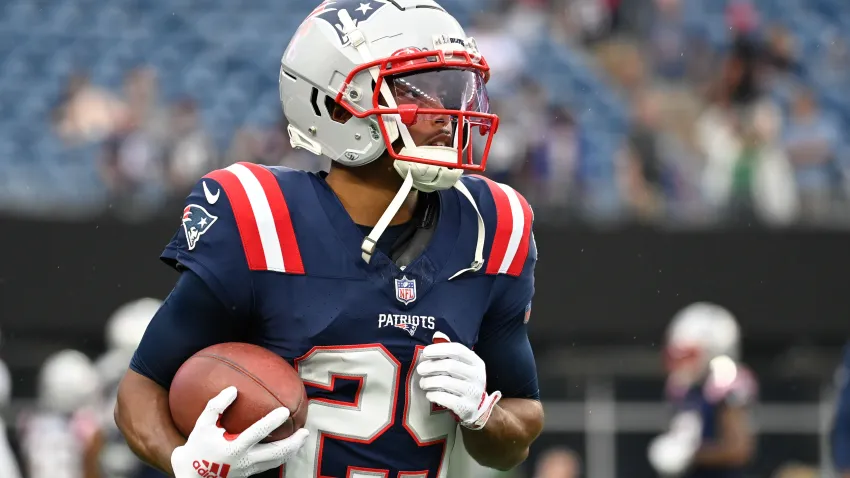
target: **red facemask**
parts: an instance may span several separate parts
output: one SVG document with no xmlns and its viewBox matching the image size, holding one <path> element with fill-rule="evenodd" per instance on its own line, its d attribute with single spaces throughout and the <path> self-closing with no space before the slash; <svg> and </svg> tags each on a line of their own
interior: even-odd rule
<svg viewBox="0 0 850 478">
<path fill-rule="evenodd" d="M 400 50 L 388 57 L 360 65 L 349 74 L 335 101 L 357 118 L 376 117 L 390 156 L 397 160 L 475 171 L 484 171 L 493 136 L 497 132 L 499 117 L 491 113 L 485 84 L 489 76 L 489 67 L 483 58 L 474 58 L 466 51 L 447 52 L 440 50 L 425 51 L 413 47 Z M 374 83 L 371 107 L 365 108 L 352 101 L 353 97 L 345 91 L 358 74 L 369 74 L 370 68 L 379 68 Z M 476 163 L 473 136 L 484 137 L 480 160 Z M 396 150 L 391 131 L 397 126 L 403 149 Z"/>
</svg>

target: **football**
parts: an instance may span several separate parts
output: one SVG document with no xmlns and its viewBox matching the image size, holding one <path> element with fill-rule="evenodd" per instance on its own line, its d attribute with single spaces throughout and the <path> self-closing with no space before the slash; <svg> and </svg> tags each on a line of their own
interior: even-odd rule
<svg viewBox="0 0 850 478">
<path fill-rule="evenodd" d="M 179 431 L 187 438 L 208 401 L 230 386 L 235 386 L 238 392 L 236 399 L 224 412 L 219 423 L 229 433 L 237 435 L 274 409 L 283 406 L 290 410 L 291 415 L 283 425 L 272 432 L 263 442 L 275 441 L 288 437 L 305 424 L 308 405 L 305 388 L 295 369 L 280 356 L 262 347 L 245 343 L 224 343 L 208 347 L 196 353 L 180 366 L 169 389 L 169 405 L 172 417 Z"/>
</svg>

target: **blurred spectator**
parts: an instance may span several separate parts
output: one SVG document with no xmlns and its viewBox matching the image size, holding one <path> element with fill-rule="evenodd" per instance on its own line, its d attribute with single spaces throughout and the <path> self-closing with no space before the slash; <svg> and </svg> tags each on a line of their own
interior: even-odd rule
<svg viewBox="0 0 850 478">
<path fill-rule="evenodd" d="M 721 93 L 728 96 L 729 100 L 736 106 L 746 106 L 759 99 L 762 92 L 758 74 L 760 55 L 760 46 L 754 38 L 743 34 L 738 34 L 734 39 L 731 52 L 724 62 L 720 79 Z"/>
<path fill-rule="evenodd" d="M 743 38 L 748 38 L 757 31 L 760 21 L 760 17 L 757 9 L 751 0 L 730 0 L 727 5 L 726 12 L 726 21 L 730 29 L 736 37 Z"/>
<path fill-rule="evenodd" d="M 688 59 L 693 57 L 689 50 L 688 37 L 682 13 L 681 0 L 655 0 L 656 15 L 654 23 L 650 31 L 651 58 L 656 75 L 665 80 L 672 81 L 682 80 L 686 72 Z"/>
<path fill-rule="evenodd" d="M 574 187 L 579 151 L 579 133 L 575 119 L 571 113 L 565 108 L 554 108 L 549 112 L 551 121 L 547 133 L 547 141 L 542 149 L 542 153 L 532 158 L 533 164 L 538 166 L 536 175 L 540 188 L 539 192 L 543 196 L 538 198 L 547 204 L 565 207 L 576 201 L 578 192 Z"/>
<path fill-rule="evenodd" d="M 706 163 L 703 175 L 703 186 L 706 197 L 718 210 L 725 212 L 731 220 L 747 224 L 757 219 L 777 224 L 789 222 L 797 216 L 797 199 L 787 158 L 778 144 L 779 111 L 771 102 L 762 101 L 747 108 L 735 107 L 721 98 L 702 114 L 698 122 L 697 128 L 698 142 L 706 157 Z"/>
<path fill-rule="evenodd" d="M 510 117 L 500 118 L 499 131 L 494 137 L 488 157 L 486 175 L 499 182 L 510 181 L 518 172 L 523 165 L 528 150 L 529 136 L 529 131 L 525 125 L 514 116 Z M 505 109 L 498 100 L 494 100 L 493 108 Z"/>
<path fill-rule="evenodd" d="M 619 24 L 619 15 L 621 0 L 563 0 L 563 6 L 559 9 L 562 13 L 559 17 L 563 31 L 569 31 L 572 39 L 579 39 L 586 44 L 590 44 L 604 40 L 615 31 Z"/>
<path fill-rule="evenodd" d="M 822 35 L 819 44 L 823 47 L 818 49 L 818 54 L 813 60 L 812 68 L 816 77 L 818 84 L 827 87 L 834 87 L 843 88 L 850 80 L 850 72 L 847 67 L 850 62 L 850 47 L 847 42 L 847 38 L 834 30 L 825 30 Z"/>
<path fill-rule="evenodd" d="M 168 181 L 173 192 L 179 195 L 184 195 L 199 178 L 217 166 L 216 152 L 211 140 L 202 128 L 196 105 L 193 100 L 185 99 L 173 106 L 170 124 L 170 135 L 166 151 L 166 165 Z"/>
<path fill-rule="evenodd" d="M 836 162 L 836 156 L 840 142 L 839 128 L 834 119 L 824 113 L 820 110 L 812 91 L 802 90 L 795 97 L 791 113 L 784 137 L 784 144 L 788 155 L 794 168 L 804 214 L 815 219 L 823 219 L 829 212 L 835 189 L 838 183 L 838 168 Z"/>
<path fill-rule="evenodd" d="M 546 8 L 548 4 L 548 0 L 521 0 L 507 1 L 501 0 L 498 8 L 494 8 L 492 12 L 497 13 L 500 19 L 494 27 L 504 32 L 510 32 L 510 37 L 521 43 L 527 43 L 539 38 L 542 32 L 544 32 L 547 21 Z M 489 54 L 499 54 L 494 51 Z"/>
<path fill-rule="evenodd" d="M 797 46 L 791 33 L 789 30 L 780 25 L 773 25 L 768 29 L 765 50 L 765 60 L 773 75 L 796 72 L 799 68 L 797 56 Z"/>
<path fill-rule="evenodd" d="M 537 461 L 535 469 L 534 478 L 578 478 L 582 474 L 580 457 L 573 451 L 567 448 L 558 447 L 547 450 L 541 455 Z"/>
<path fill-rule="evenodd" d="M 145 211 L 154 211 L 165 199 L 163 192 L 167 176 L 165 170 L 165 149 L 171 125 L 167 113 L 159 104 L 157 93 L 156 73 L 151 68 L 137 68 L 129 72 L 125 78 L 124 89 L 126 100 L 130 113 L 117 122 L 114 131 L 104 144 L 100 167 L 101 177 L 110 195 L 112 207 L 134 210 L 133 216 L 141 217 Z M 184 124 L 178 126 L 189 126 L 191 115 L 183 117 Z"/>
<path fill-rule="evenodd" d="M 132 123 L 151 141 L 160 144 L 165 143 L 169 130 L 169 112 L 160 102 L 158 94 L 158 78 L 155 68 L 144 66 L 131 69 L 125 77 L 123 90 L 126 102 L 133 117 Z"/>
<path fill-rule="evenodd" d="M 161 189 L 163 174 L 162 165 L 161 145 L 152 140 L 147 132 L 140 128 L 136 117 L 130 116 L 117 125 L 116 130 L 104 145 L 101 163 L 101 176 L 110 194 L 112 205 L 121 208 L 128 208 L 140 211 L 148 209 L 162 200 Z"/>
<path fill-rule="evenodd" d="M 475 25 L 470 28 L 469 35 L 475 38 L 478 48 L 486 58 L 492 72 L 490 83 L 490 87 L 496 89 L 510 87 L 520 74 L 525 63 L 525 54 L 521 47 L 517 37 L 517 32 L 505 28 L 502 18 L 495 12 L 486 12 L 477 17 Z M 516 6 L 517 10 L 522 10 L 523 6 Z M 522 19 L 518 18 L 516 23 L 521 23 Z M 516 14 L 521 16 L 521 12 Z"/>
<path fill-rule="evenodd" d="M 664 173 L 659 143 L 658 131 L 660 124 L 660 98 L 652 92 L 642 92 L 637 99 L 635 107 L 635 117 L 628 138 L 628 145 L 621 158 L 620 170 L 622 194 L 633 213 L 642 218 L 654 217 L 661 213 L 663 206 L 663 177 Z"/>
<path fill-rule="evenodd" d="M 73 144 L 100 140 L 111 134 L 115 126 L 128 112 L 126 107 L 117 97 L 105 90 L 92 84 L 86 74 L 78 72 L 72 75 L 69 80 L 61 102 L 53 113 L 55 127 L 60 137 L 68 143 Z"/>
<path fill-rule="evenodd" d="M 639 47 L 632 42 L 620 40 L 613 40 L 602 44 L 596 48 L 596 57 L 601 66 L 628 99 L 633 99 L 633 95 L 645 88 L 651 77 L 647 63 Z"/>
</svg>

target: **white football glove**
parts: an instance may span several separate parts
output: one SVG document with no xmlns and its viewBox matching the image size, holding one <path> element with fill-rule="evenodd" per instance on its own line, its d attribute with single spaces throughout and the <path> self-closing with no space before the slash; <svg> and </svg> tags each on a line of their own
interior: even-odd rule
<svg viewBox="0 0 850 478">
<path fill-rule="evenodd" d="M 459 343 L 452 343 L 444 339 L 437 343 L 426 346 L 422 352 L 422 359 L 415 371 L 420 375 L 419 385 L 425 393 L 428 400 L 453 412 L 462 426 L 475 430 L 483 429 L 502 393 L 498 391 L 488 395 L 486 391 L 486 373 L 484 361 L 467 347 Z"/>
<path fill-rule="evenodd" d="M 282 465 L 294 456 L 304 443 L 309 433 L 306 429 L 299 429 L 291 436 L 285 439 L 269 443 L 258 443 L 287 420 L 290 414 L 288 409 L 281 407 L 274 410 L 234 438 L 226 437 L 225 430 L 218 425 L 219 417 L 237 397 L 237 389 L 231 386 L 209 401 L 205 409 L 199 417 L 185 445 L 176 448 L 172 453 L 171 462 L 175 478 L 195 478 L 199 476 L 213 478 L 224 476 L 228 478 L 245 478 Z"/>
<path fill-rule="evenodd" d="M 700 448 L 702 427 L 701 418 L 694 412 L 685 412 L 677 415 L 672 421 L 670 431 L 655 438 L 651 443 L 648 449 L 648 459 L 653 468 L 662 476 L 677 476 L 682 474 L 690 465 L 695 453 Z"/>
</svg>

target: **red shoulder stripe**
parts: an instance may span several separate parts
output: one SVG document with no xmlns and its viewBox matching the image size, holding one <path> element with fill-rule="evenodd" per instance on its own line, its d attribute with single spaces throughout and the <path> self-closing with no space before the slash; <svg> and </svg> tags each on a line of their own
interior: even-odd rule
<svg viewBox="0 0 850 478">
<path fill-rule="evenodd" d="M 506 273 L 512 276 L 520 276 L 528 256 L 533 216 L 533 211 L 525 198 L 517 192 L 515 192 L 521 206 L 523 215 L 523 225 L 521 239 L 515 255 Z"/>
<path fill-rule="evenodd" d="M 514 276 L 520 275 L 528 255 L 533 214 L 531 209 L 525 198 L 510 187 L 482 176 L 472 175 L 485 181 L 490 191 L 494 201 L 497 219 L 496 229 L 493 235 L 493 241 L 487 261 L 485 272 L 490 275 L 503 274 Z"/>
<path fill-rule="evenodd" d="M 265 256 L 258 228 L 250 202 L 244 188 L 236 176 L 229 171 L 223 169 L 210 172 L 205 177 L 216 181 L 221 185 L 230 203 L 242 242 L 248 265 L 250 270 L 266 270 Z"/>
<path fill-rule="evenodd" d="M 286 272 L 294 274 L 304 274 L 304 267 L 288 206 L 281 188 L 273 173 L 264 167 L 250 163 L 237 163 L 243 165 L 254 173 L 264 190 L 270 205 L 280 245 Z"/>
<path fill-rule="evenodd" d="M 221 185 L 229 199 L 239 231 L 249 268 L 253 270 L 269 270 L 294 274 L 304 274 L 304 268 L 285 198 L 276 179 L 272 173 L 261 166 L 248 163 L 236 163 L 222 170 L 217 170 L 205 176 L 216 181 Z"/>
</svg>

